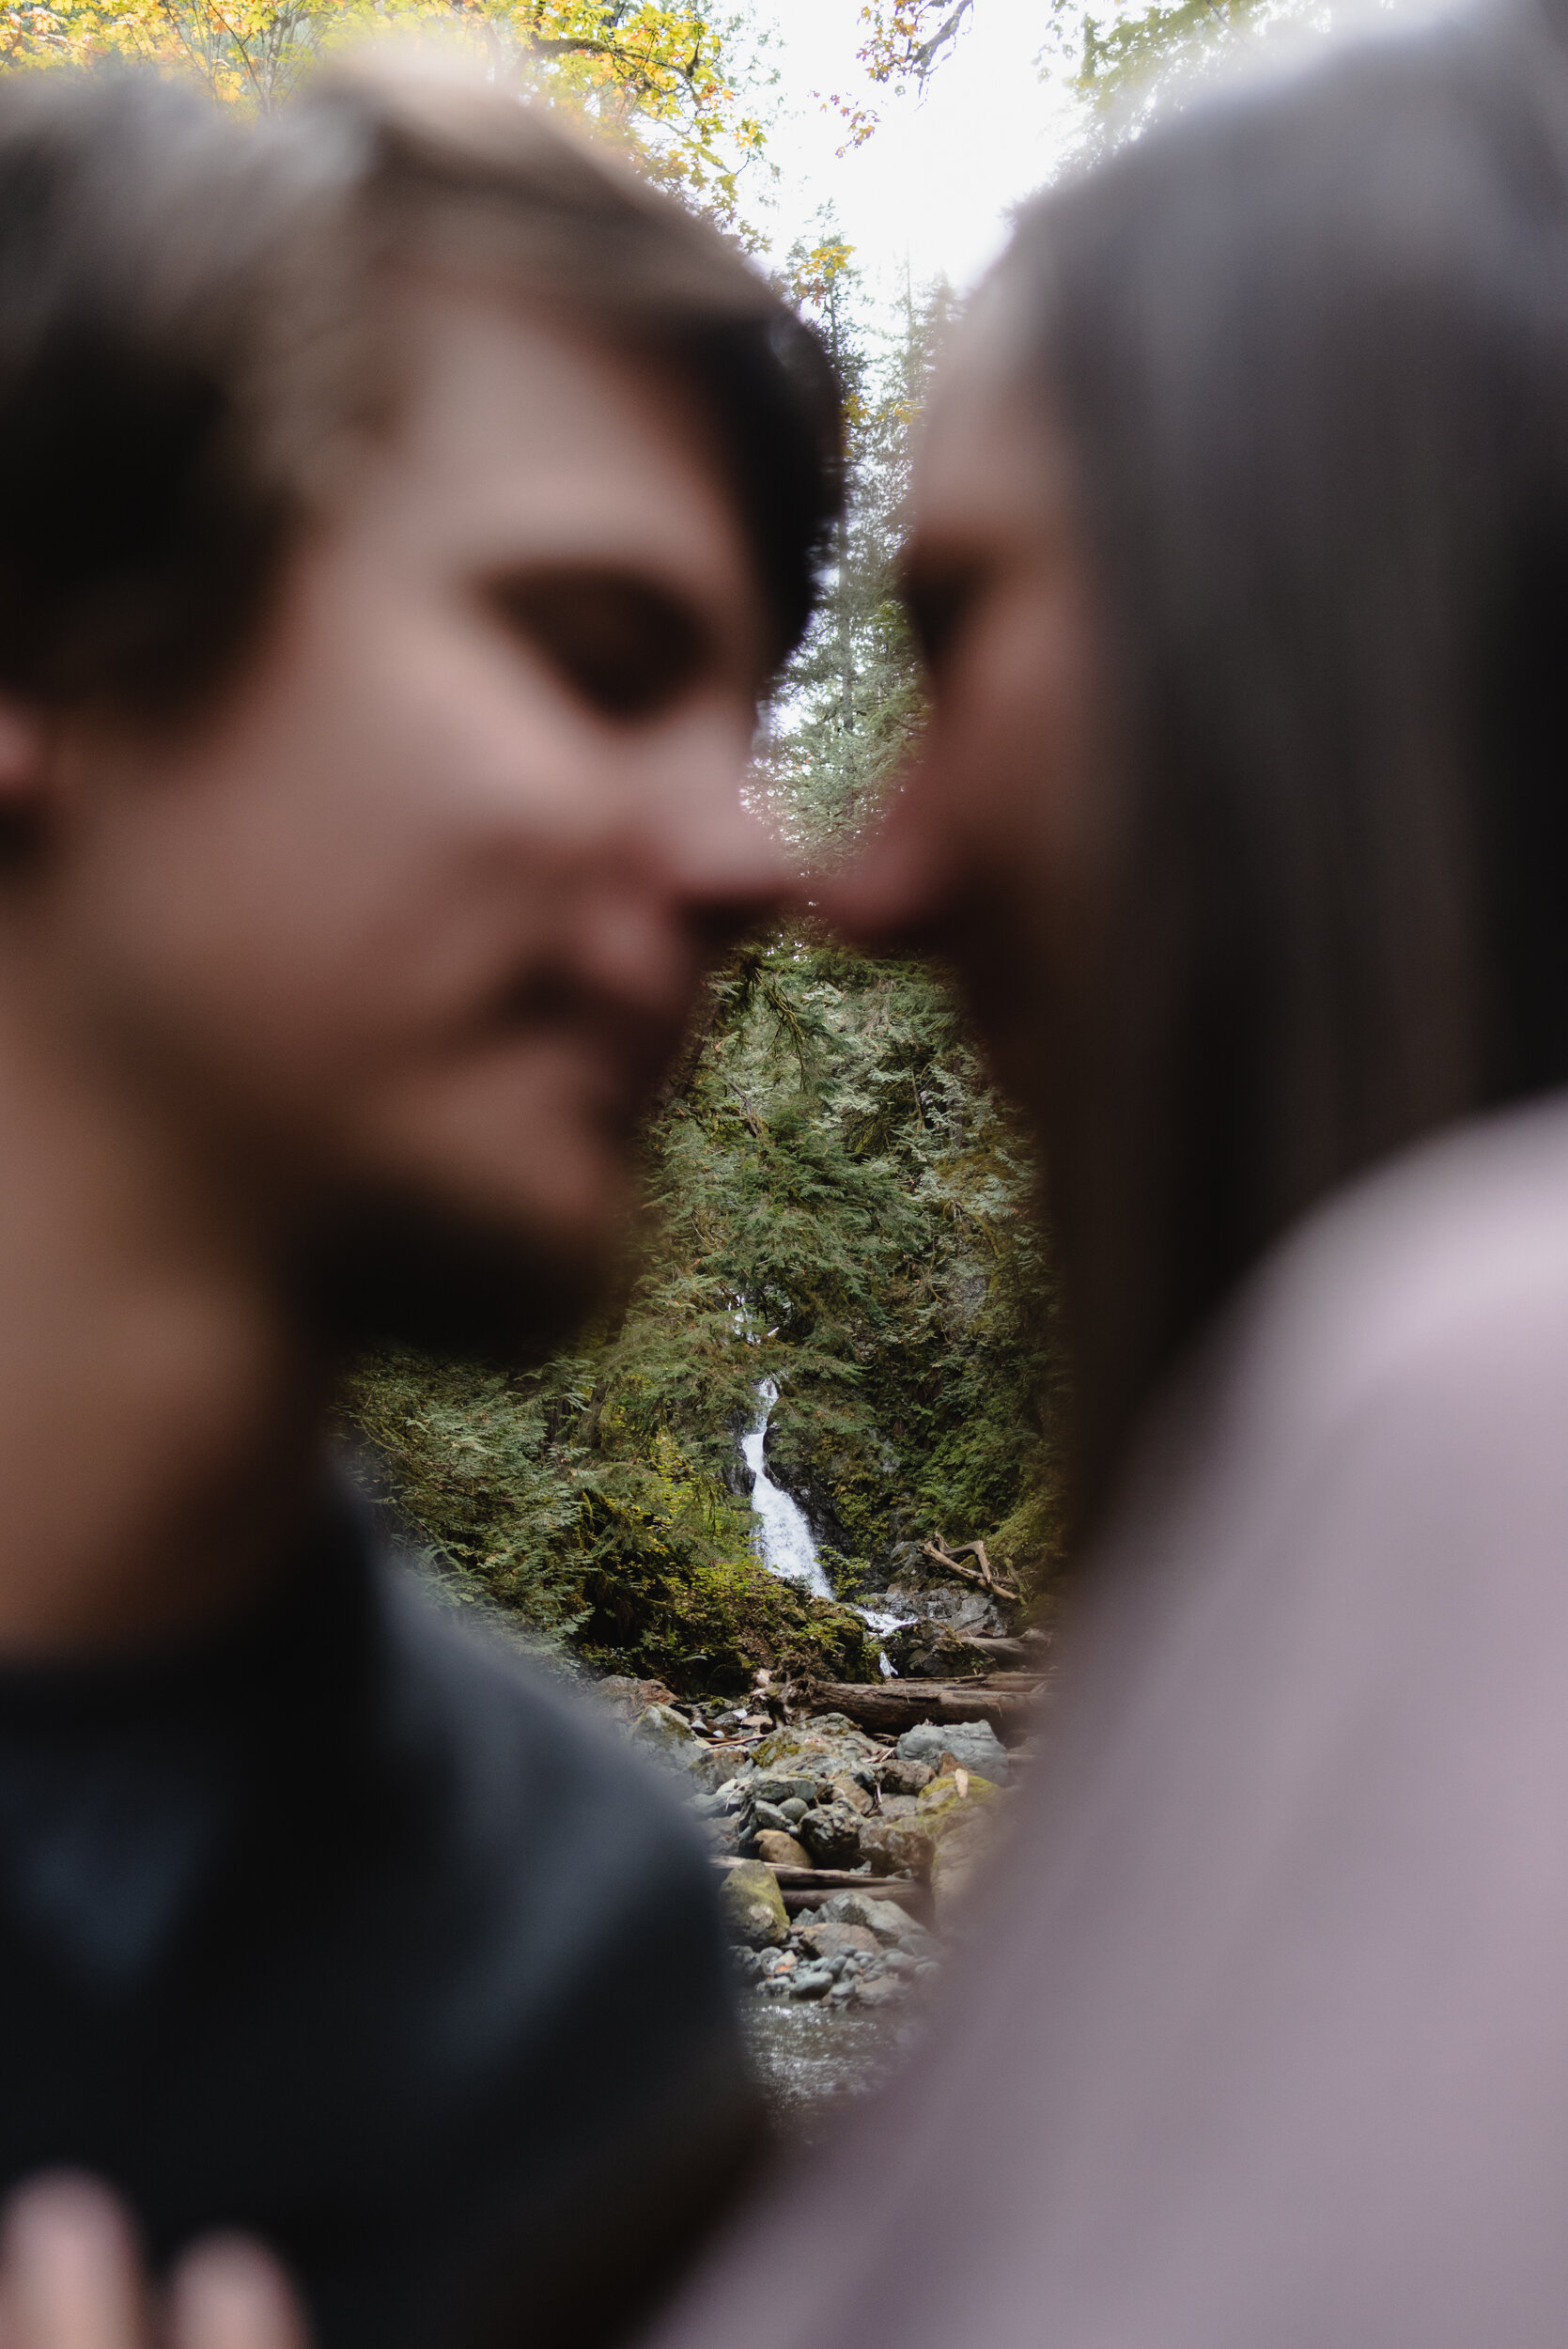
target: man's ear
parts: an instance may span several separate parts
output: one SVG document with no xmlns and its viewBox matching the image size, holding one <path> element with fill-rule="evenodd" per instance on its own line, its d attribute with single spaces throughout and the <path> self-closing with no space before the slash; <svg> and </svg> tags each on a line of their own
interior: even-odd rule
<svg viewBox="0 0 1568 2349">
<path fill-rule="evenodd" d="M 27 812 L 36 801 L 44 783 L 48 727 L 42 711 L 0 690 L 0 819 Z"/>
</svg>

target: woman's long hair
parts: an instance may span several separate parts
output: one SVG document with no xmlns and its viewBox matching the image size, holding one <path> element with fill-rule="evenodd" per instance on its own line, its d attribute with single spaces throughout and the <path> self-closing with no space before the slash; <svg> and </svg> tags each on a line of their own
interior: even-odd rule
<svg viewBox="0 0 1568 2349">
<path fill-rule="evenodd" d="M 1093 962 L 1054 1041 L 1052 1179 L 1092 1502 L 1152 1389 L 1246 1268 L 1312 1202 L 1367 1163 L 1460 1113 L 1568 1079 L 1568 67 L 1549 23 L 1521 4 L 1370 34 L 1285 75 L 1228 89 L 1174 117 L 1027 214 L 1001 272 L 1033 320 L 1040 383 L 1074 459 L 1086 552 L 1105 628 L 1116 849 Z"/>
</svg>

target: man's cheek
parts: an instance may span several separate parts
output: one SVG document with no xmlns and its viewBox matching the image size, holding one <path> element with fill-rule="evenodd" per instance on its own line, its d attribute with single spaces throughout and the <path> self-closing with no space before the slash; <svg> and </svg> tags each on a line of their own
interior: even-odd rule
<svg viewBox="0 0 1568 2349">
<path fill-rule="evenodd" d="M 484 1194 L 496 1208 L 519 1202 L 552 1203 L 551 1213 L 591 1221 L 614 1211 L 630 1188 L 634 1155 L 629 1126 L 609 1100 L 592 1060 L 554 1045 L 523 1044 L 473 1055 L 451 1066 L 414 1073 L 345 1103 L 339 1136 L 342 1153 L 368 1175 L 407 1181 L 436 1197 Z"/>
</svg>

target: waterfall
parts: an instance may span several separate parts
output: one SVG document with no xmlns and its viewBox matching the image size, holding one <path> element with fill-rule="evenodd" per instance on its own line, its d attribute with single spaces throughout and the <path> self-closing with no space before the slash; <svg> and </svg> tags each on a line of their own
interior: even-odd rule
<svg viewBox="0 0 1568 2349">
<path fill-rule="evenodd" d="M 830 1600 L 834 1595 L 818 1558 L 816 1546 L 805 1515 L 794 1499 L 770 1477 L 765 1461 L 765 1440 L 771 1411 L 778 1399 L 777 1384 L 766 1378 L 755 1389 L 761 1413 L 755 1424 L 741 1438 L 742 1457 L 753 1473 L 752 1506 L 757 1518 L 756 1542 L 763 1563 L 775 1575 L 801 1585 L 814 1595 Z M 888 1612 L 853 1608 L 878 1636 L 899 1626 L 906 1618 Z M 893 1668 L 884 1652 L 878 1651 L 882 1674 L 893 1675 Z"/>
<path fill-rule="evenodd" d="M 816 1546 L 804 1514 L 793 1498 L 772 1480 L 765 1462 L 765 1440 L 771 1411 L 778 1399 L 777 1384 L 766 1378 L 755 1389 L 761 1412 L 754 1425 L 741 1439 L 742 1456 L 753 1472 L 752 1507 L 757 1518 L 757 1547 L 764 1564 L 776 1576 L 799 1583 L 818 1597 L 831 1598 L 832 1593 L 817 1556 Z"/>
</svg>

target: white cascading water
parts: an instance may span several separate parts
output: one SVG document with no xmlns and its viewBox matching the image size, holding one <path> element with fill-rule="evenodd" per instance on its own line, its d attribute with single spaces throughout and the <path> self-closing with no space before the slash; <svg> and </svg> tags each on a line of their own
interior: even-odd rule
<svg viewBox="0 0 1568 2349">
<path fill-rule="evenodd" d="M 765 1458 L 765 1439 L 772 1409 L 779 1397 L 776 1382 L 764 1378 L 755 1389 L 761 1411 L 755 1425 L 741 1438 L 742 1457 L 753 1473 L 752 1506 L 757 1519 L 757 1547 L 763 1563 L 773 1574 L 798 1583 L 819 1597 L 834 1596 L 820 1562 L 808 1520 L 797 1501 L 769 1476 Z M 854 1608 L 878 1637 L 895 1628 L 907 1619 L 893 1613 Z M 894 1671 L 885 1654 L 878 1654 L 882 1674 L 892 1676 Z"/>
<path fill-rule="evenodd" d="M 753 1473 L 752 1506 L 758 1520 L 757 1546 L 764 1564 L 774 1574 L 800 1584 L 818 1597 L 831 1598 L 833 1595 L 817 1555 L 815 1543 L 804 1514 L 793 1498 L 773 1481 L 766 1466 L 764 1445 L 771 1411 L 778 1399 L 777 1384 L 765 1378 L 755 1390 L 761 1408 L 757 1423 L 741 1438 L 741 1455 Z"/>
</svg>

